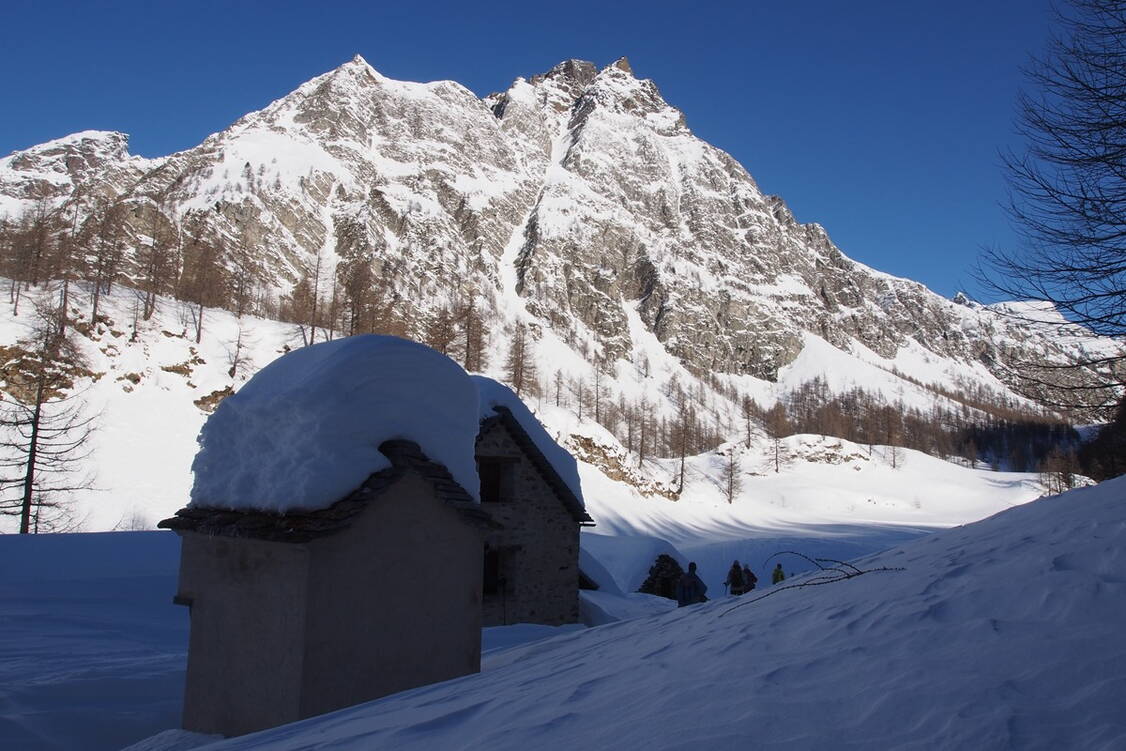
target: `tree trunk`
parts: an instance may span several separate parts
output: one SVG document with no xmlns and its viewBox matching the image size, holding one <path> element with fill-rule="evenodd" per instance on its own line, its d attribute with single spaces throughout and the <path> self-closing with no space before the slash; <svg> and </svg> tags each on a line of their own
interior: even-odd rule
<svg viewBox="0 0 1126 751">
<path fill-rule="evenodd" d="M 91 324 L 92 326 L 96 325 L 101 292 L 101 285 L 99 281 L 95 281 L 92 297 L 92 303 Z"/>
<path fill-rule="evenodd" d="M 59 314 L 59 332 L 65 331 L 68 319 L 69 289 L 69 279 L 64 271 Z"/>
<path fill-rule="evenodd" d="M 28 534 L 31 530 L 31 512 L 33 504 L 33 496 L 38 443 L 38 434 L 42 410 L 44 383 L 41 377 L 37 383 L 35 403 L 30 427 L 31 431 L 28 446 L 21 512 L 19 534 Z"/>
<path fill-rule="evenodd" d="M 14 279 L 11 281 L 10 292 L 10 300 L 13 306 L 13 316 L 18 316 L 18 312 L 22 288 L 22 283 Z"/>
</svg>

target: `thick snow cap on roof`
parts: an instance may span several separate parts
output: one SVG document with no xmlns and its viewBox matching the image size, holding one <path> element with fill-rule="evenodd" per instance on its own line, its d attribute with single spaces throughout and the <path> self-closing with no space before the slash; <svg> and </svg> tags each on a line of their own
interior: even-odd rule
<svg viewBox="0 0 1126 751">
<path fill-rule="evenodd" d="M 579 474 L 576 460 L 567 450 L 558 445 L 524 403 L 513 391 L 506 386 L 485 376 L 473 375 L 471 377 L 477 388 L 479 399 L 480 419 L 484 420 L 496 415 L 496 406 L 506 407 L 575 497 L 581 503 L 583 499 Z"/>
<path fill-rule="evenodd" d="M 424 345 L 396 337 L 361 335 L 305 347 L 282 356 L 260 371 L 236 393 L 223 401 L 198 434 L 200 448 L 193 463 L 192 506 L 277 511 L 324 509 L 360 486 L 369 475 L 392 465 L 377 448 L 390 438 L 415 441 L 430 459 L 445 466 L 457 482 L 474 498 L 479 499 L 479 483 L 473 452 L 479 425 L 477 390 L 467 373 L 451 359 Z"/>
</svg>

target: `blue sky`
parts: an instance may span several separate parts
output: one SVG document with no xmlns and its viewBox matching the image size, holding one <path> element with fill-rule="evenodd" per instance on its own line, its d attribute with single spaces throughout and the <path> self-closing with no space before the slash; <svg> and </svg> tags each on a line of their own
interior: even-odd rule
<svg viewBox="0 0 1126 751">
<path fill-rule="evenodd" d="M 0 155 L 85 128 L 128 132 L 133 152 L 153 157 L 193 146 L 213 132 L 359 53 L 386 76 L 409 80 L 454 79 L 483 95 L 572 57 L 604 64 L 628 55 L 637 76 L 652 79 L 697 135 L 734 155 L 767 192 L 782 195 L 802 222 L 819 221 L 848 256 L 882 270 L 919 280 L 943 295 L 974 288 L 969 271 L 982 247 L 1016 242 L 1000 203 L 1006 198 L 998 151 L 1018 144 L 1013 129 L 1014 102 L 1029 54 L 1041 51 L 1051 31 L 1049 0 L 884 0 L 746 0 L 742 2 L 627 2 L 572 0 L 564 3 L 368 2 L 135 1 L 39 2 L 5 0 L 0 64 L 7 91 L 0 121 Z"/>
</svg>

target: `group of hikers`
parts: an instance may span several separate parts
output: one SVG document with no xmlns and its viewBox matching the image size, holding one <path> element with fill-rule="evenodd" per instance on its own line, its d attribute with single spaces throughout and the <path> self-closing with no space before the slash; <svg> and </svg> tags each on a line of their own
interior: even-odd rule
<svg viewBox="0 0 1126 751">
<path fill-rule="evenodd" d="M 707 601 L 706 595 L 707 587 L 697 574 L 697 564 L 690 561 L 687 573 L 682 576 L 676 587 L 676 598 L 679 607 Z M 735 596 L 740 596 L 755 589 L 758 579 L 748 566 L 742 565 L 736 560 L 732 564 L 725 582 L 725 589 Z M 778 584 L 786 578 L 780 562 L 772 572 L 772 584 Z"/>
</svg>

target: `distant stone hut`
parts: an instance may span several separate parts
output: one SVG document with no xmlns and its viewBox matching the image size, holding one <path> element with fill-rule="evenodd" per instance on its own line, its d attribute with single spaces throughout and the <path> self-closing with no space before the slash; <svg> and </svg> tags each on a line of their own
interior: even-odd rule
<svg viewBox="0 0 1126 751">
<path fill-rule="evenodd" d="M 488 626 L 518 623 L 563 624 L 579 621 L 579 591 L 582 575 L 579 569 L 579 528 L 593 523 L 581 499 L 571 490 L 512 413 L 504 406 L 495 406 L 495 414 L 482 420 L 475 449 L 480 485 L 481 507 L 500 525 L 486 532 L 483 580 L 483 623 Z"/>
<path fill-rule="evenodd" d="M 324 510 L 279 513 L 187 507 L 159 525 L 179 532 L 183 543 L 177 603 L 189 606 L 191 626 L 183 718 L 184 729 L 233 736 L 287 723 L 407 689 L 479 671 L 482 616 L 482 550 L 494 522 L 442 466 L 428 460 L 412 441 L 387 441 L 379 447 L 393 466 L 374 474 L 357 490 Z"/>
</svg>

